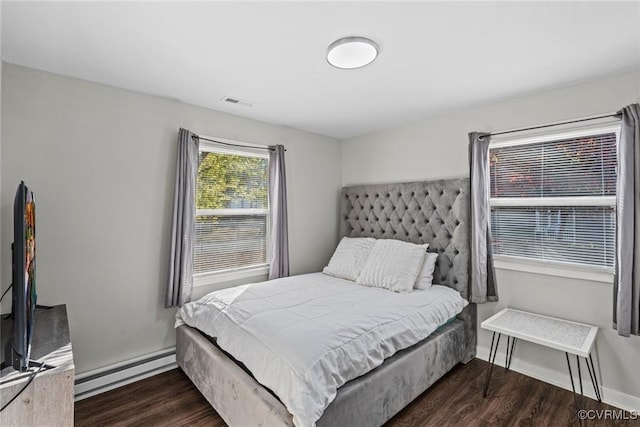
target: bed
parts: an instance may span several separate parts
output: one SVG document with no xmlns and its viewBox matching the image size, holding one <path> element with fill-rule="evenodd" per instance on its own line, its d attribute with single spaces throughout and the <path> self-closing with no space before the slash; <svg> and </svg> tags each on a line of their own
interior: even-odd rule
<svg viewBox="0 0 640 427">
<path fill-rule="evenodd" d="M 429 243 L 429 250 L 438 253 L 434 282 L 456 290 L 465 298 L 469 298 L 469 241 L 468 237 L 469 191 L 468 178 L 448 180 L 367 186 L 344 187 L 342 191 L 340 220 L 342 236 L 401 240 L 420 244 Z M 386 358 L 382 364 L 365 374 L 349 380 L 338 388 L 336 394 L 315 424 L 319 426 L 380 426 L 398 412 L 456 365 L 467 362 L 475 356 L 476 342 L 476 304 L 468 304 L 455 318 L 440 326 L 417 343 Z M 292 426 L 294 418 L 277 396 L 255 379 L 248 369 L 220 348 L 214 339 L 197 329 L 181 324 L 176 330 L 177 363 L 225 421 L 232 426 Z"/>
</svg>

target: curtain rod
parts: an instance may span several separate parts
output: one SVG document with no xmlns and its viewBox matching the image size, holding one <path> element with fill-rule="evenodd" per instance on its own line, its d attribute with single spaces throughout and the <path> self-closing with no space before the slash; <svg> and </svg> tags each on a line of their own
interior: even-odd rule
<svg viewBox="0 0 640 427">
<path fill-rule="evenodd" d="M 192 135 L 192 138 L 198 138 L 198 139 L 207 141 L 220 144 L 229 146 L 246 148 L 255 149 L 260 149 L 272 151 L 275 149 L 268 147 L 263 147 L 259 146 L 247 145 L 237 144 L 224 142 L 195 135 Z M 286 147 L 285 149 L 285 153 L 287 151 Z"/>
<path fill-rule="evenodd" d="M 512 129 L 504 131 L 494 132 L 490 133 L 491 136 L 494 136 L 512 133 L 539 129 L 549 127 L 568 124 L 577 123 L 581 122 L 594 120 L 611 117 L 617 117 L 621 116 L 622 112 L 618 110 L 617 112 L 599 115 L 576 119 L 545 124 L 541 125 L 523 128 Z"/>
</svg>

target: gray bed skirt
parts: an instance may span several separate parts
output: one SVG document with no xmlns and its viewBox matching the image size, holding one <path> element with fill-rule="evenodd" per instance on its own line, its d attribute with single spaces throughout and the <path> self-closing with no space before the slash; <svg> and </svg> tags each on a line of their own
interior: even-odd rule
<svg viewBox="0 0 640 427">
<path fill-rule="evenodd" d="M 317 426 L 355 426 L 370 427 L 382 425 L 460 362 L 465 363 L 475 357 L 476 339 L 476 304 L 470 304 L 458 317 L 444 325 L 423 341 L 388 358 L 382 365 L 366 374 L 347 383 L 339 389 L 336 398 L 327 408 L 318 422 Z M 292 416 L 280 401 L 200 332 L 186 325 L 177 328 L 177 363 L 229 426 L 293 426 Z"/>
</svg>

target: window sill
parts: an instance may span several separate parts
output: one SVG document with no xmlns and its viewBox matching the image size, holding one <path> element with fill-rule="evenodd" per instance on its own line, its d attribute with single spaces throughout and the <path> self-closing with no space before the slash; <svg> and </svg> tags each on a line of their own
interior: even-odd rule
<svg viewBox="0 0 640 427">
<path fill-rule="evenodd" d="M 614 274 L 610 269 L 551 262 L 534 260 L 530 259 L 500 255 L 494 256 L 494 266 L 496 269 L 516 271 L 584 280 L 612 284 L 614 279 Z"/>
<path fill-rule="evenodd" d="M 248 267 L 211 273 L 199 274 L 194 276 L 193 284 L 194 288 L 223 284 L 231 282 L 235 282 L 239 280 L 258 277 L 268 275 L 269 269 L 269 265 L 267 264 Z"/>
</svg>

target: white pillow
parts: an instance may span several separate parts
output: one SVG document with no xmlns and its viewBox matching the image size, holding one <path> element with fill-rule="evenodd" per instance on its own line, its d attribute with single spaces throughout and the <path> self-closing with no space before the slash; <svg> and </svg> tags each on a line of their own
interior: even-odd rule
<svg viewBox="0 0 640 427">
<path fill-rule="evenodd" d="M 323 269 L 323 273 L 337 277 L 355 281 L 361 272 L 370 253 L 376 241 L 374 238 L 355 238 L 343 237 L 338 245 L 327 266 Z"/>
<path fill-rule="evenodd" d="M 412 290 L 418 274 L 423 263 L 428 245 L 418 245 L 391 239 L 382 239 L 376 241 L 362 270 L 355 283 L 367 286 L 384 288 L 392 291 L 406 293 Z"/>
<path fill-rule="evenodd" d="M 414 285 L 414 289 L 427 289 L 432 286 L 433 276 L 438 255 L 437 253 L 430 253 L 428 252 L 425 257 L 422 267 L 419 273 Z"/>
</svg>

